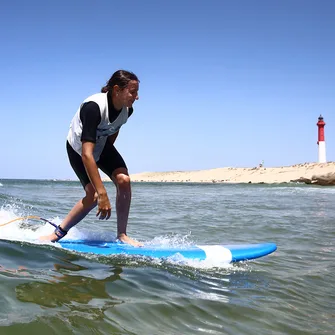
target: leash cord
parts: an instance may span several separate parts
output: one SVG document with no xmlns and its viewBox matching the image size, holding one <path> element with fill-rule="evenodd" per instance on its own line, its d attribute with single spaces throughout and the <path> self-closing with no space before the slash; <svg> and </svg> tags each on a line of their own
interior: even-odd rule
<svg viewBox="0 0 335 335">
<path fill-rule="evenodd" d="M 16 221 L 21 221 L 29 219 L 38 220 L 40 220 L 48 223 L 54 227 L 57 228 L 57 225 L 50 221 L 46 219 L 36 216 L 24 216 L 26 217 L 21 217 L 17 218 L 5 223 L 1 224 L 0 223 L 0 227 L 4 226 Z"/>
</svg>

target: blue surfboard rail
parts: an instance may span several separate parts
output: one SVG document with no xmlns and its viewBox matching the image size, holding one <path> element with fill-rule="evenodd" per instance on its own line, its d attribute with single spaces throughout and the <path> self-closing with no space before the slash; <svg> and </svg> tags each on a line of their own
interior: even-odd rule
<svg viewBox="0 0 335 335">
<path fill-rule="evenodd" d="M 63 240 L 58 242 L 62 248 L 73 251 L 83 253 L 90 253 L 100 255 L 122 255 L 145 256 L 155 258 L 168 258 L 176 255 L 180 255 L 187 259 L 202 260 L 212 259 L 218 261 L 223 261 L 228 263 L 232 262 L 236 262 L 254 259 L 265 256 L 275 251 L 277 247 L 275 243 L 242 244 L 230 245 L 207 245 L 181 246 L 177 247 L 173 246 L 145 245 L 142 247 L 136 247 L 118 242 L 93 241 L 81 240 Z"/>
<path fill-rule="evenodd" d="M 232 255 L 232 261 L 235 262 L 253 259 L 259 258 L 270 254 L 277 250 L 277 245 L 274 243 L 264 243 L 260 244 L 256 244 L 234 245 L 228 245 L 224 246 L 226 247 L 231 251 Z"/>
</svg>

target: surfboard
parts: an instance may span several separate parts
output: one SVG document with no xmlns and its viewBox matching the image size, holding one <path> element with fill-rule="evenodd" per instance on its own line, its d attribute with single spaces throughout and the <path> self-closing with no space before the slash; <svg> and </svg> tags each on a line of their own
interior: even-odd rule
<svg viewBox="0 0 335 335">
<path fill-rule="evenodd" d="M 58 242 L 64 250 L 65 249 L 82 253 L 90 253 L 100 255 L 122 255 L 145 256 L 155 258 L 167 258 L 179 255 L 187 259 L 200 260 L 213 260 L 217 262 L 221 262 L 230 263 L 254 259 L 265 256 L 274 252 L 277 248 L 275 243 L 242 244 L 230 245 L 209 245 L 179 246 L 166 246 L 152 245 L 148 244 L 141 247 L 136 247 L 126 244 L 118 242 L 93 241 L 83 240 L 65 240 Z"/>
</svg>

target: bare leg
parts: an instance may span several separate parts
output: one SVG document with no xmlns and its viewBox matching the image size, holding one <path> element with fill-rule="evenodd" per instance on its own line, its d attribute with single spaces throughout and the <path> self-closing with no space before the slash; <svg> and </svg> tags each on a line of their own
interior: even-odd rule
<svg viewBox="0 0 335 335">
<path fill-rule="evenodd" d="M 83 219 L 97 204 L 97 197 L 93 188 L 92 184 L 88 184 L 85 188 L 86 196 L 77 203 L 68 214 L 60 225 L 63 230 L 67 231 Z M 59 239 L 55 233 L 45 236 L 40 237 L 40 241 L 56 241 Z"/>
<path fill-rule="evenodd" d="M 130 180 L 127 169 L 123 168 L 118 168 L 113 173 L 112 179 L 116 187 L 116 203 L 117 225 L 117 235 L 119 240 L 125 243 L 130 244 L 135 246 L 139 246 L 143 245 L 143 244 L 134 240 L 127 236 L 126 232 L 129 214 L 131 199 L 131 189 Z"/>
</svg>

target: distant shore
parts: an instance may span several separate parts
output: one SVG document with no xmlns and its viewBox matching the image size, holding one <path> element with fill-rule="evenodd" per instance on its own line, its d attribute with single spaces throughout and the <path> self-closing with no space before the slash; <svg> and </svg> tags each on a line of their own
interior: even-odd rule
<svg viewBox="0 0 335 335">
<path fill-rule="evenodd" d="M 331 174 L 335 174 L 335 162 L 331 162 L 327 163 L 308 163 L 298 164 L 290 166 L 274 167 L 237 168 L 231 167 L 218 168 L 206 170 L 188 171 L 154 172 L 145 172 L 130 175 L 132 181 L 137 182 L 174 182 L 215 183 L 282 183 L 296 181 L 312 180 L 314 178 Z"/>
</svg>

